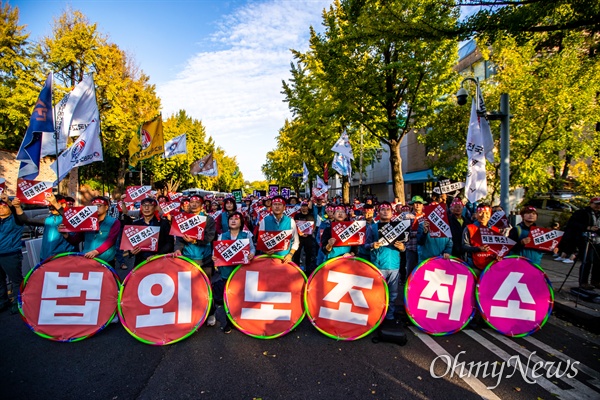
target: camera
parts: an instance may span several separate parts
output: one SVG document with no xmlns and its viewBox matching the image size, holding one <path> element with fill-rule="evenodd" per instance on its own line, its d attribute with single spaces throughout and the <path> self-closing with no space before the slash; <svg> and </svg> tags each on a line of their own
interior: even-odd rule
<svg viewBox="0 0 600 400">
<path fill-rule="evenodd" d="M 456 94 L 457 100 L 458 105 L 464 105 L 467 103 L 468 93 L 465 89 L 461 87 Z"/>
</svg>

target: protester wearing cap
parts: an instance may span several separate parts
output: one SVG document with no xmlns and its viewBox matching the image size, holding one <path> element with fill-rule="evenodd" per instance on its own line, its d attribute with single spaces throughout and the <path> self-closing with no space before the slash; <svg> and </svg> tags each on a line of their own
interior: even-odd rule
<svg viewBox="0 0 600 400">
<path fill-rule="evenodd" d="M 75 251 L 75 246 L 67 241 L 63 235 L 58 230 L 59 226 L 63 224 L 63 210 L 67 204 L 66 199 L 61 195 L 50 194 L 46 199 L 49 204 L 50 215 L 42 222 L 28 219 L 23 213 L 24 223 L 31 226 L 39 226 L 44 227 L 44 232 L 42 238 L 42 242 L 40 254 L 40 262 L 48 258 L 57 254 Z"/>
<path fill-rule="evenodd" d="M 293 257 L 293 262 L 300 266 L 301 254 L 302 250 L 305 256 L 304 259 L 305 261 L 304 270 L 308 276 L 313 272 L 316 267 L 315 262 L 315 248 L 316 242 L 313 235 L 307 235 L 299 232 L 299 247 Z M 314 223 L 315 219 L 313 214 L 309 212 L 308 202 L 304 201 L 301 204 L 299 212 L 295 214 L 294 219 L 296 221 L 309 221 Z M 317 228 L 313 227 L 313 232 Z"/>
<path fill-rule="evenodd" d="M 412 224 L 410 230 L 410 235 L 408 243 L 406 245 L 406 273 L 409 275 L 418 264 L 418 254 L 417 235 L 419 224 L 425 216 L 423 209 L 425 202 L 422 197 L 417 195 L 412 197 L 411 201 L 409 203 L 413 209 L 411 214 L 407 214 L 407 218 L 412 219 Z"/>
<path fill-rule="evenodd" d="M 590 290 L 594 288 L 600 288 L 600 197 L 592 197 L 590 201 L 589 205 L 574 212 L 569 220 L 567 224 L 567 230 L 574 230 L 576 237 L 576 242 L 580 250 L 582 264 L 580 268 L 579 284 L 581 288 Z"/>
<path fill-rule="evenodd" d="M 202 197 L 199 195 L 192 195 L 190 198 L 190 213 L 206 217 L 206 226 L 204 232 L 204 236 L 203 240 L 198 240 L 185 234 L 183 237 L 177 237 L 174 248 L 176 255 L 182 255 L 191 259 L 200 265 L 210 279 L 213 271 L 212 252 L 212 241 L 214 240 L 216 232 L 216 224 L 214 219 L 204 211 Z"/>
<path fill-rule="evenodd" d="M 216 224 L 214 219 L 205 212 L 202 196 L 194 194 L 190 196 L 190 213 L 207 217 L 203 240 L 197 240 L 196 238 L 186 235 L 182 237 L 177 237 L 175 241 L 174 252 L 176 256 L 182 255 L 195 261 L 204 271 L 210 280 L 213 274 L 214 264 L 212 258 L 212 241 L 214 240 L 216 232 Z M 211 304 L 206 324 L 213 327 L 216 323 L 216 319 L 214 315 L 214 305 Z"/>
<path fill-rule="evenodd" d="M 159 218 L 156 214 L 158 203 L 154 198 L 146 198 L 141 201 L 140 210 L 140 218 L 132 222 L 132 224 L 138 226 L 148 226 L 159 227 L 159 235 L 157 247 L 157 251 L 153 252 L 149 251 L 141 251 L 138 245 L 131 252 L 131 254 L 135 255 L 135 265 L 138 265 L 149 258 L 155 255 L 172 253 L 174 249 L 174 237 L 169 234 L 170 230 L 170 222 L 166 217 Z"/>
<path fill-rule="evenodd" d="M 400 265 L 401 263 L 400 254 L 406 250 L 405 244 L 400 240 L 396 241 L 392 244 L 384 246 L 379 242 L 379 226 L 390 222 L 393 214 L 391 203 L 384 201 L 379 206 L 379 222 L 372 223 L 367 229 L 365 244 L 361 246 L 371 253 L 371 261 L 380 271 L 385 278 L 388 286 L 389 296 L 388 310 L 385 319 L 394 321 L 395 305 L 400 284 Z"/>
<path fill-rule="evenodd" d="M 463 232 L 463 249 L 467 254 L 467 261 L 470 266 L 475 268 L 475 271 L 478 275 L 490 262 L 500 259 L 495 253 L 490 250 L 489 246 L 482 243 L 481 236 L 478 232 L 481 227 L 487 227 L 487 225 L 491 216 L 491 207 L 487 204 L 484 203 L 477 206 L 476 211 L 476 221 L 473 223 L 466 226 Z M 497 233 L 500 233 L 498 229 L 492 226 L 490 229 Z"/>
<path fill-rule="evenodd" d="M 336 242 L 336 239 L 332 237 L 331 229 L 331 225 L 324 229 L 321 238 L 321 249 L 325 256 L 325 261 L 340 256 L 353 256 L 358 253 L 358 246 L 334 246 Z M 347 219 L 346 207 L 343 205 L 338 205 L 334 207 L 333 222 L 339 222 L 346 221 Z"/>
<path fill-rule="evenodd" d="M 63 236 L 71 243 L 76 245 L 83 240 L 83 253 L 86 258 L 98 258 L 111 264 L 115 259 L 117 248 L 116 244 L 120 234 L 121 226 L 120 221 L 107 214 L 110 206 L 110 202 L 108 198 L 101 196 L 97 196 L 92 199 L 91 204 L 97 207 L 99 227 L 98 231 L 85 232 L 84 234 L 70 235 L 63 232 Z"/>
<path fill-rule="evenodd" d="M 463 215 L 464 204 L 458 195 L 453 200 L 450 206 L 450 212 L 448 217 L 452 238 L 452 245 L 451 256 L 463 259 L 464 257 L 464 252 L 462 249 L 462 237 L 464 229 L 468 223 L 467 219 Z"/>
<path fill-rule="evenodd" d="M 522 256 L 527 258 L 537 265 L 540 265 L 543 253 L 540 251 L 535 249 L 524 247 L 531 242 L 531 238 L 529 236 L 531 228 L 536 226 L 536 223 L 538 215 L 535 207 L 527 205 L 520 210 L 520 214 L 522 218 L 522 221 L 510 230 L 508 237 L 516 242 L 516 243 L 511 250 L 510 254 Z"/>
<path fill-rule="evenodd" d="M 0 195 L 0 301 L 0 311 L 4 311 L 10 307 L 10 312 L 14 314 L 18 313 L 17 294 L 18 296 L 20 286 L 23 280 L 22 269 L 22 261 L 23 257 L 21 240 L 23 232 L 23 226 L 24 222 L 21 216 L 24 215 L 20 205 L 20 201 L 16 198 L 11 202 L 5 192 Z M 12 289 L 10 299 L 8 298 L 7 276 L 12 284 Z"/>
<path fill-rule="evenodd" d="M 284 257 L 283 262 L 290 262 L 298 249 L 299 245 L 299 238 L 295 221 L 284 213 L 286 203 L 284 198 L 278 195 L 273 197 L 271 201 L 271 214 L 268 215 L 260 221 L 258 231 L 277 231 L 292 230 L 292 239 L 289 248 L 285 250 L 276 252 L 272 251 L 267 252 L 267 254 L 280 256 Z"/>
</svg>

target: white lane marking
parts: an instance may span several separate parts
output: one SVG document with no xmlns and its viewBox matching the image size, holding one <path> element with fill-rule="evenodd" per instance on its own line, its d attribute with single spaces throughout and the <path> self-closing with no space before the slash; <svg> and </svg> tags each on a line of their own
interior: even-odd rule
<svg viewBox="0 0 600 400">
<path fill-rule="evenodd" d="M 561 352 L 530 336 L 527 336 L 522 338 L 535 346 L 548 353 L 565 362 L 571 359 L 568 356 Z M 600 389 L 600 372 L 597 371 L 581 363 L 577 364 L 577 369 L 587 375 L 594 378 L 586 383 L 588 383 Z"/>
<path fill-rule="evenodd" d="M 564 371 L 568 366 L 561 363 L 559 373 L 566 372 L 563 376 L 558 378 L 559 379 L 575 389 L 578 395 L 579 395 L 586 399 L 595 400 L 599 397 L 598 393 L 581 382 L 574 377 L 572 378 L 567 377 L 566 374 L 572 374 L 571 366 L 575 360 L 571 359 L 567 361 L 569 366 L 568 371 Z M 490 330 L 483 330 L 488 334 L 512 349 L 528 358 L 534 363 L 541 363 L 545 365 L 547 361 L 523 347 L 519 345 L 510 338 L 507 337 Z M 579 363 L 575 366 L 578 370 Z M 549 370 L 545 366 L 544 369 Z M 551 371 L 554 367 L 550 367 Z"/>
<path fill-rule="evenodd" d="M 526 376 L 551 394 L 559 397 L 562 399 L 566 399 L 579 400 L 580 398 L 576 393 L 561 389 L 543 377 L 534 378 L 531 374 L 531 370 L 527 368 Z M 512 356 L 487 339 L 470 329 L 465 329 L 463 332 L 478 342 L 485 348 L 498 356 L 506 363 Z M 515 373 L 520 373 L 520 371 L 515 370 Z M 525 363 L 521 360 L 522 365 L 527 363 Z"/>
<path fill-rule="evenodd" d="M 475 377 L 469 375 L 462 377 L 458 372 L 458 365 L 454 365 L 455 376 L 459 377 L 467 384 L 480 396 L 485 399 L 496 400 L 500 400 L 500 398 L 487 388 L 485 384 Z M 426 345 L 438 356 L 446 356 L 449 358 L 443 357 L 440 358 L 452 369 L 452 363 L 448 364 L 448 359 L 454 359 L 454 357 L 428 335 L 420 332 L 416 327 L 412 326 L 408 328 Z"/>
</svg>

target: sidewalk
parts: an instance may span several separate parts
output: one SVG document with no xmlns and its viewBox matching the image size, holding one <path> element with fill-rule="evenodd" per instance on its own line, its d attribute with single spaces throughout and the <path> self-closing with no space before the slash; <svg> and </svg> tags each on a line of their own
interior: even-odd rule
<svg viewBox="0 0 600 400">
<path fill-rule="evenodd" d="M 561 290 L 558 292 L 572 265 L 554 261 L 550 255 L 544 255 L 541 265 L 551 282 L 554 290 L 555 299 L 553 315 L 589 330 L 594 333 L 600 333 L 600 304 L 596 303 L 583 301 L 570 293 L 570 289 L 579 286 L 578 281 L 580 261 L 576 263 L 572 271 Z M 600 289 L 595 290 L 600 296 Z"/>
</svg>

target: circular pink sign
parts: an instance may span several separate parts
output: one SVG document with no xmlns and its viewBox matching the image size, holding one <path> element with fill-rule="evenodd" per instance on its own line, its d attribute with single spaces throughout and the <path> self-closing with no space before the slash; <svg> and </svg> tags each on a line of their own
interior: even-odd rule
<svg viewBox="0 0 600 400">
<path fill-rule="evenodd" d="M 445 335 L 459 331 L 468 323 L 474 314 L 475 308 L 475 300 L 474 293 L 476 281 L 475 275 L 465 263 L 456 258 L 448 259 L 438 257 L 429 259 L 422 263 L 413 271 L 408 280 L 405 289 L 405 307 L 408 315 L 415 325 L 427 333 L 433 335 Z"/>
<path fill-rule="evenodd" d="M 511 256 L 488 266 L 481 275 L 476 291 L 477 301 L 483 317 L 489 325 L 502 334 L 509 336 L 526 336 L 540 329 L 545 323 L 552 310 L 554 297 L 551 285 L 543 270 L 523 257 Z"/>
</svg>

